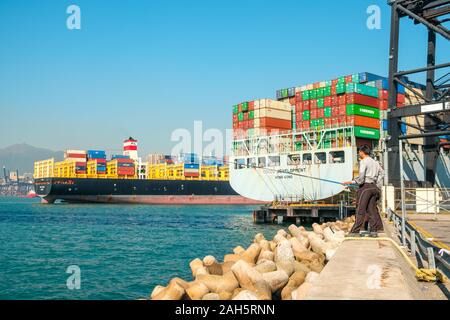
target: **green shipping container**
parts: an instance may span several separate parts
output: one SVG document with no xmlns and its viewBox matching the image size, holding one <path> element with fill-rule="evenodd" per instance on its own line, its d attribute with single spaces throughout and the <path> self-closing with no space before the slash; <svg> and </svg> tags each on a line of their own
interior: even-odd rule
<svg viewBox="0 0 450 320">
<path fill-rule="evenodd" d="M 254 118 L 254 111 L 249 111 L 249 120 L 253 120 Z"/>
<path fill-rule="evenodd" d="M 324 116 L 327 118 L 332 117 L 332 108 L 330 107 L 326 107 L 324 110 Z"/>
<path fill-rule="evenodd" d="M 241 111 L 238 115 L 238 121 L 240 122 L 244 121 L 244 113 L 242 112 Z"/>
<path fill-rule="evenodd" d="M 310 99 L 317 99 L 317 89 L 312 89 L 314 90 L 310 90 Z"/>
<path fill-rule="evenodd" d="M 375 87 L 372 87 L 361 84 L 353 83 L 349 83 L 346 87 L 346 93 L 356 93 L 364 95 L 373 97 L 378 98 L 379 93 L 379 89 Z"/>
<path fill-rule="evenodd" d="M 282 98 L 287 98 L 288 96 L 288 91 L 290 90 L 286 89 L 283 89 L 281 90 Z"/>
<path fill-rule="evenodd" d="M 302 120 L 305 121 L 310 120 L 310 112 L 309 110 L 305 110 L 304 112 L 303 110 L 302 116 Z"/>
<path fill-rule="evenodd" d="M 308 90 L 306 90 L 302 92 L 302 99 L 305 101 L 310 99 L 310 91 Z"/>
<path fill-rule="evenodd" d="M 344 94 L 346 92 L 346 88 L 345 83 L 338 83 L 336 86 L 336 94 Z"/>
<path fill-rule="evenodd" d="M 378 140 L 380 139 L 380 131 L 376 129 L 363 127 L 357 126 L 355 126 L 354 129 L 354 133 L 356 137 L 369 139 Z"/>
<path fill-rule="evenodd" d="M 346 106 L 346 115 L 357 115 L 362 116 L 379 119 L 380 117 L 380 110 L 372 107 L 369 107 L 357 104 L 350 104 Z"/>
<path fill-rule="evenodd" d="M 326 88 L 327 87 L 331 87 L 332 85 L 332 81 L 330 80 L 329 80 L 325 81 Z"/>
<path fill-rule="evenodd" d="M 326 97 L 331 96 L 332 92 L 331 90 L 331 86 L 328 86 L 324 88 L 324 91 L 323 96 Z"/>
<path fill-rule="evenodd" d="M 346 83 L 345 79 L 345 75 L 344 77 L 340 77 L 336 80 L 338 80 L 338 84 L 345 84 Z"/>
<path fill-rule="evenodd" d="M 242 102 L 242 111 L 244 112 L 248 111 L 248 102 L 244 102 L 243 104 Z"/>
<path fill-rule="evenodd" d="M 317 101 L 317 107 L 320 108 L 324 108 L 324 98 L 319 98 Z"/>
<path fill-rule="evenodd" d="M 317 91 L 317 98 L 322 98 L 324 95 L 324 88 L 320 88 L 316 89 Z"/>
<path fill-rule="evenodd" d="M 239 113 L 239 109 L 238 105 L 234 105 L 233 108 L 233 114 L 238 114 Z"/>
<path fill-rule="evenodd" d="M 355 83 L 360 83 L 359 74 L 353 74 L 352 77 L 352 82 Z"/>
<path fill-rule="evenodd" d="M 296 151 L 301 151 L 303 149 L 303 145 L 302 142 L 295 142 L 295 147 Z"/>
</svg>

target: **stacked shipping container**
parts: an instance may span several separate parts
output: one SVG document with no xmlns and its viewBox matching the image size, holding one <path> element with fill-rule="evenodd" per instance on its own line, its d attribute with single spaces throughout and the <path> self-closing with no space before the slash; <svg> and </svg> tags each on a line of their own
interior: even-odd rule
<svg viewBox="0 0 450 320">
<path fill-rule="evenodd" d="M 86 174 L 87 172 L 87 155 L 86 151 L 82 150 L 68 150 L 64 153 L 64 157 L 65 161 L 70 162 L 75 162 L 75 174 Z"/>
<path fill-rule="evenodd" d="M 292 129 L 292 121 L 291 108 L 289 104 L 284 102 L 271 100 L 272 99 L 262 99 L 254 101 L 246 102 L 233 106 L 233 126 L 235 138 L 244 138 L 263 135 L 281 131 L 288 131 Z"/>
<path fill-rule="evenodd" d="M 87 173 L 90 175 L 106 175 L 107 170 L 106 169 L 106 163 L 107 165 L 106 157 L 106 153 L 105 151 L 95 150 L 88 150 L 87 153 Z"/>
<path fill-rule="evenodd" d="M 380 136 L 380 120 L 386 121 L 388 105 L 388 78 L 365 72 L 342 77 L 328 81 L 318 82 L 300 87 L 278 90 L 277 97 L 280 101 L 287 102 L 293 107 L 292 128 L 297 131 L 312 131 L 327 128 L 350 126 L 354 127 L 355 137 L 362 139 L 378 140 Z M 403 80 L 415 86 L 414 92 L 398 84 L 397 106 L 401 107 L 406 105 L 422 103 L 416 93 L 423 93 L 424 87 L 418 84 L 414 84 L 405 77 Z M 413 134 L 411 128 L 405 129 L 409 134 Z M 387 122 L 383 127 L 387 130 Z"/>
</svg>

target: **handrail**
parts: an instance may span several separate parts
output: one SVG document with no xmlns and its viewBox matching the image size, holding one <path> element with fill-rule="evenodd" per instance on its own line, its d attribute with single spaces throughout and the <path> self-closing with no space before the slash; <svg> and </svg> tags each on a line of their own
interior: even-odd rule
<svg viewBox="0 0 450 320">
<path fill-rule="evenodd" d="M 412 255 L 415 256 L 417 252 L 421 259 L 428 263 L 430 269 L 434 269 L 438 268 L 448 277 L 450 277 L 450 252 L 434 244 L 428 239 L 426 238 L 407 221 L 405 221 L 405 238 L 408 240 L 407 245 L 410 250 Z M 401 217 L 394 211 L 390 208 L 387 208 L 388 221 L 389 220 L 394 222 L 394 226 L 401 236 L 402 229 L 401 226 Z"/>
</svg>

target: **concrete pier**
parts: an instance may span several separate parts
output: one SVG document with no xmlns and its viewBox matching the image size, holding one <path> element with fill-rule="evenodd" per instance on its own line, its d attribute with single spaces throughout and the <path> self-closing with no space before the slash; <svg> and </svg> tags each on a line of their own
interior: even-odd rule
<svg viewBox="0 0 450 320">
<path fill-rule="evenodd" d="M 341 245 L 329 263 L 325 266 L 313 288 L 307 293 L 306 300 L 448 300 L 440 287 L 433 283 L 419 282 L 415 276 L 415 271 L 410 265 L 405 258 L 390 241 L 376 240 L 346 240 Z M 391 236 L 393 228 L 385 222 L 385 228 L 388 234 L 380 234 L 379 237 L 391 237 L 395 242 L 395 237 Z"/>
</svg>

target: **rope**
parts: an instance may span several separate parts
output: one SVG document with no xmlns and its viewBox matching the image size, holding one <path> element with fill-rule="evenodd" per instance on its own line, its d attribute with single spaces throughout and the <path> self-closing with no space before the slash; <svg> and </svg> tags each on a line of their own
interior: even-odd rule
<svg viewBox="0 0 450 320">
<path fill-rule="evenodd" d="M 418 268 L 397 243 L 392 239 L 387 237 L 373 238 L 364 238 L 352 237 L 344 238 L 344 241 L 349 241 L 353 240 L 358 241 L 387 241 L 393 244 L 395 248 L 399 251 L 408 263 L 415 271 L 415 276 L 418 281 L 429 282 L 437 282 L 446 283 L 448 280 L 446 276 L 442 272 L 437 269 Z"/>
</svg>

